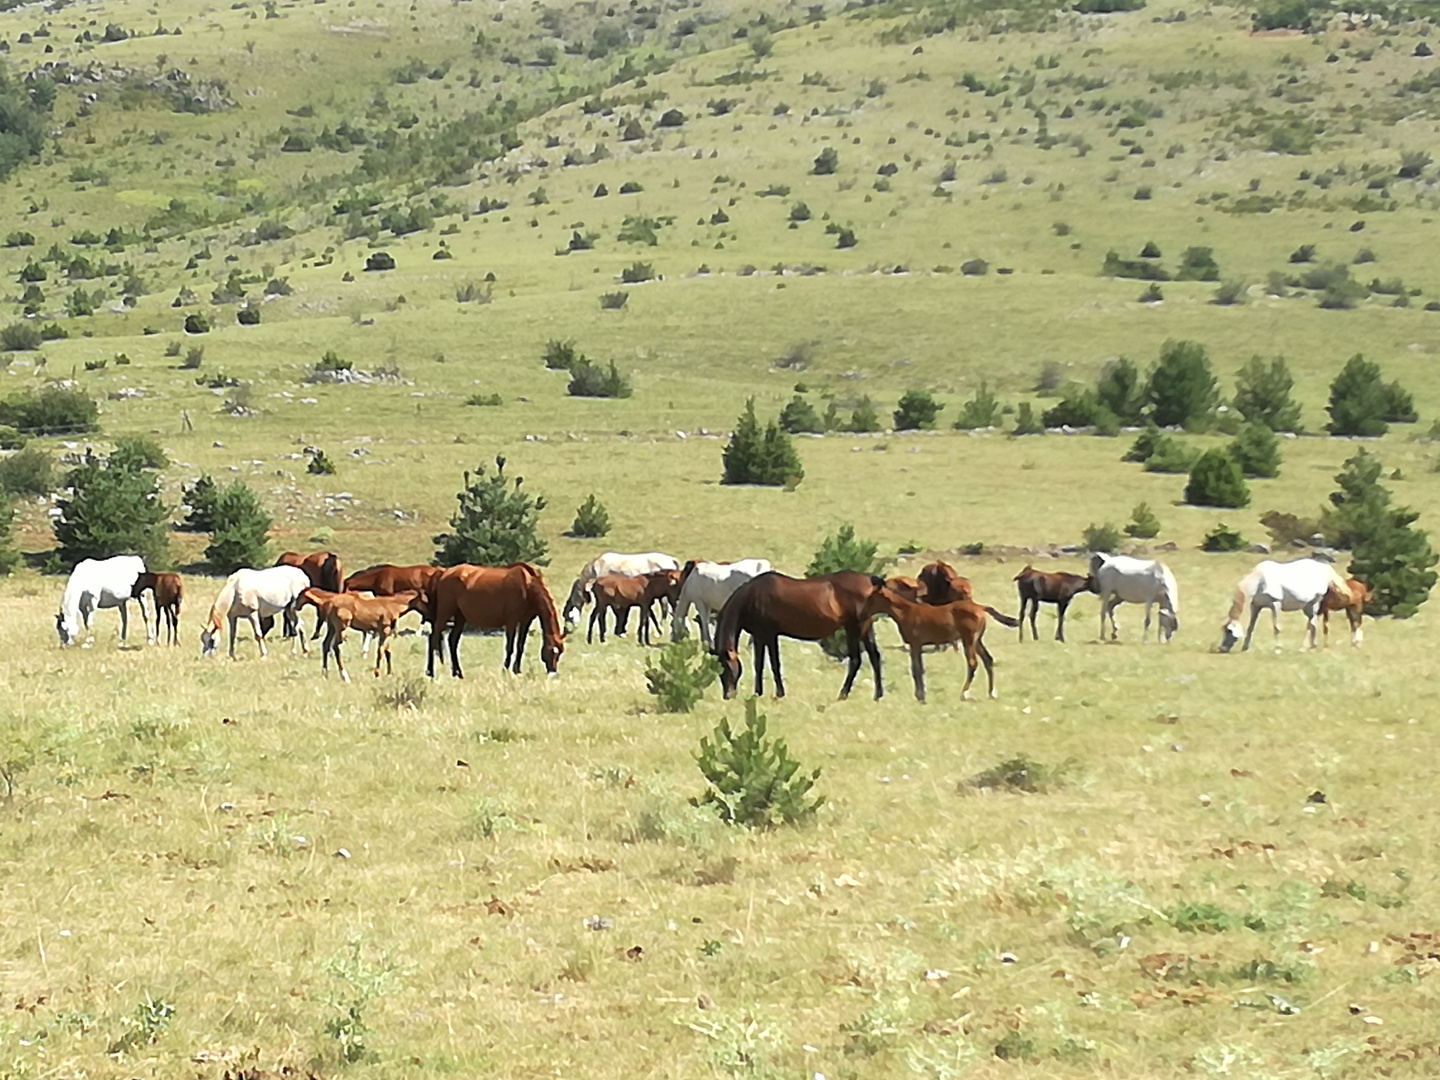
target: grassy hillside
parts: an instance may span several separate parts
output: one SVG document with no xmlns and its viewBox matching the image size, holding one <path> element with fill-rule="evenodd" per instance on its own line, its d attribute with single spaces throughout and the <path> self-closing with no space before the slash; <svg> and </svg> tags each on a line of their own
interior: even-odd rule
<svg viewBox="0 0 1440 1080">
<path fill-rule="evenodd" d="M 1398 502 L 1435 521 L 1440 279 L 1432 256 L 1440 99 L 1432 23 L 1404 17 L 1253 34 L 1250 10 L 1162 1 L 1114 16 L 957 4 L 528 6 L 491 2 L 106 3 L 0 12 L 12 88 L 46 65 L 58 84 L 43 151 L 0 184 L 1 326 L 57 327 L 39 347 L 6 351 L 0 395 L 68 379 L 102 402 L 99 435 L 31 440 L 59 455 L 127 434 L 153 434 L 176 462 L 162 476 L 168 502 L 200 472 L 250 482 L 276 519 L 275 550 L 327 545 L 351 565 L 428 560 L 467 471 L 501 454 L 547 506 L 553 592 L 602 547 L 726 559 L 760 554 L 799 574 L 826 533 L 851 521 L 906 573 L 941 552 L 1007 611 L 1016 571 L 1084 531 L 1150 503 L 1182 588 L 1181 633 L 1169 649 L 1139 648 L 1139 612 L 1121 608 L 1122 645 L 1094 642 L 1094 602 L 1077 601 L 1069 646 L 1018 643 L 992 624 L 1001 699 L 960 707 L 958 658 L 931 655 L 931 704 L 916 705 L 893 629 L 883 627 L 888 696 L 834 703 L 841 673 L 810 645 L 784 644 L 790 697 L 761 706 L 828 799 L 812 826 L 745 835 L 688 804 L 703 788 L 693 751 L 737 702 L 678 717 L 654 713 L 637 646 L 569 641 L 558 680 L 498 678 L 498 641 L 466 639 L 467 680 L 435 682 L 412 711 L 287 655 L 204 663 L 192 636 L 218 583 L 189 575 L 183 649 L 117 649 L 107 611 L 94 649 L 57 653 L 51 624 L 62 581 L 27 570 L 5 580 L 0 677 L 0 987 L 0 1076 L 188 1076 L 292 1066 L 325 1075 L 888 1076 L 1430 1075 L 1437 831 L 1425 776 L 1437 631 L 1432 613 L 1370 627 L 1365 649 L 1303 654 L 1288 615 L 1282 654 L 1212 655 L 1234 584 L 1257 556 L 1201 554 L 1199 540 L 1221 521 L 1260 541 L 1267 509 L 1314 516 L 1356 444 L 1322 436 L 1329 381 L 1357 351 L 1413 392 L 1420 419 L 1373 443 Z M 1236 512 L 1179 506 L 1184 480 L 1120 462 L 1131 437 L 952 431 L 959 406 L 986 382 L 1007 406 L 1049 407 L 1120 355 L 1148 368 L 1173 338 L 1203 343 L 1227 393 L 1251 356 L 1287 358 L 1308 434 L 1283 441 L 1283 469 Z M 720 449 L 748 397 L 771 417 L 800 387 L 820 412 L 872 399 L 883 418 L 912 387 L 944 400 L 938 431 L 800 438 L 806 479 L 792 491 L 720 486 Z M 633 384 L 628 399 L 578 399 L 541 359 L 549 341 L 565 341 Z M 1153 243 L 1172 278 L 1190 249 L 1209 249 L 1217 280 L 1164 280 L 1159 302 L 1141 302 L 1147 282 L 1104 272 Z M 1019 757 L 1053 774 L 1042 792 L 977 792 L 962 781 Z M 43 561 L 52 502 L 19 505 L 19 546 Z M 615 522 L 599 542 L 561 535 L 592 491 Z M 348 385 L 309 381 L 325 353 L 381 379 Z M 391 691 L 419 672 L 424 649 L 404 638 Z M 306 474 L 311 445 L 339 463 L 336 476 Z M 177 562 L 197 560 L 204 539 L 176 534 Z"/>
</svg>

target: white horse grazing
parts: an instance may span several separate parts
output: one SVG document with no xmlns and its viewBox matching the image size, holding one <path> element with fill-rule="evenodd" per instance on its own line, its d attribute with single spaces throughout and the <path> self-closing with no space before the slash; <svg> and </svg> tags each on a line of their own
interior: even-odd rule
<svg viewBox="0 0 1440 1080">
<path fill-rule="evenodd" d="M 658 552 L 631 554 L 606 552 L 590 561 L 582 570 L 573 585 L 562 611 L 562 618 L 568 622 L 574 620 L 590 598 L 589 589 L 597 578 L 606 574 L 616 574 L 628 577 L 638 577 L 655 571 L 680 569 L 680 562 L 672 556 Z"/>
<path fill-rule="evenodd" d="M 56 628 L 62 646 L 67 646 L 77 639 L 83 628 L 87 645 L 94 639 L 90 629 L 90 616 L 96 609 L 119 607 L 121 617 L 121 642 L 125 641 L 128 633 L 128 607 L 136 580 L 147 570 L 141 556 L 122 555 L 103 560 L 82 560 L 71 573 L 65 588 L 60 611 L 56 616 Z M 143 602 L 138 601 L 144 623 L 145 613 Z"/>
<path fill-rule="evenodd" d="M 208 656 L 217 651 L 219 632 L 223 621 L 228 621 L 230 658 L 235 658 L 235 645 L 238 620 L 243 617 L 250 622 L 262 657 L 267 655 L 261 618 L 294 611 L 294 605 L 301 592 L 310 586 L 310 580 L 302 569 L 283 565 L 262 569 L 240 569 L 229 576 L 213 604 L 210 615 L 201 635 L 202 655 Z M 302 631 L 294 635 L 302 651 L 308 654 L 308 644 Z"/>
<path fill-rule="evenodd" d="M 1096 552 L 1091 556 L 1090 571 L 1100 598 L 1100 637 L 1104 641 L 1107 617 L 1110 624 L 1110 640 L 1117 640 L 1118 634 L 1113 612 L 1120 602 L 1144 603 L 1146 611 L 1141 643 L 1147 640 L 1151 622 L 1151 607 L 1157 604 L 1159 608 L 1157 642 L 1167 643 L 1178 628 L 1178 585 L 1172 572 L 1161 562 Z"/>
<path fill-rule="evenodd" d="M 1329 564 L 1308 557 L 1285 563 L 1263 560 L 1238 583 L 1219 647 L 1221 652 L 1228 653 L 1241 638 L 1240 618 L 1248 605 L 1251 614 L 1243 639 L 1242 652 L 1249 649 L 1255 628 L 1262 611 L 1267 609 L 1271 611 L 1277 651 L 1279 647 L 1279 614 L 1283 611 L 1302 610 L 1307 618 L 1307 648 L 1315 649 L 1317 629 L 1327 594 L 1333 590 L 1339 600 L 1348 603 L 1351 599 L 1351 585 Z"/>
<path fill-rule="evenodd" d="M 712 649 L 710 623 L 733 593 L 746 582 L 772 569 L 770 561 L 760 558 L 750 558 L 727 563 L 691 560 L 685 564 L 672 624 L 672 640 L 679 640 L 684 630 L 688 613 L 692 605 L 696 610 L 701 640 L 707 653 Z"/>
</svg>

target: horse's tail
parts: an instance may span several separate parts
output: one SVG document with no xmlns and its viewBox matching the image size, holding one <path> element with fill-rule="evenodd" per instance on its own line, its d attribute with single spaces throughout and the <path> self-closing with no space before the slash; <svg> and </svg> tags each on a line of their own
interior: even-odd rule
<svg viewBox="0 0 1440 1080">
<path fill-rule="evenodd" d="M 338 593 L 344 591 L 344 583 L 343 566 L 340 558 L 332 552 L 327 552 L 321 570 L 324 588 L 330 591 Z"/>
<path fill-rule="evenodd" d="M 987 605 L 983 605 L 983 609 L 992 617 L 1006 627 L 1013 628 L 1020 626 L 1020 619 L 1011 617 Z"/>
<path fill-rule="evenodd" d="M 1160 570 L 1162 581 L 1162 589 L 1168 602 L 1171 613 L 1178 619 L 1179 597 L 1178 581 L 1170 568 L 1162 563 L 1156 563 Z"/>
</svg>

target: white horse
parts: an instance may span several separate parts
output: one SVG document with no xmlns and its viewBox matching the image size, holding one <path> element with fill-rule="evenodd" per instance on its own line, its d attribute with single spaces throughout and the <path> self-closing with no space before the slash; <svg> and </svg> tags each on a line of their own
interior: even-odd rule
<svg viewBox="0 0 1440 1080">
<path fill-rule="evenodd" d="M 707 652 L 712 650 L 710 623 L 733 593 L 746 582 L 772 569 L 770 561 L 760 558 L 750 558 L 727 563 L 692 560 L 685 565 L 679 594 L 676 601 L 672 627 L 672 640 L 679 640 L 683 634 L 689 609 L 695 606 L 702 644 Z"/>
<path fill-rule="evenodd" d="M 562 611 L 562 617 L 567 622 L 573 621 L 590 599 L 589 588 L 598 577 L 607 574 L 617 574 L 628 577 L 638 577 L 655 571 L 680 569 L 680 562 L 672 556 L 658 552 L 630 554 L 606 552 L 587 563 L 573 584 Z"/>
<path fill-rule="evenodd" d="M 147 570 L 141 556 L 124 555 L 102 560 L 83 559 L 73 570 L 67 582 L 62 599 L 61 609 L 56 616 L 56 629 L 62 646 L 69 646 L 84 630 L 87 646 L 93 639 L 90 626 L 91 615 L 96 609 L 119 607 L 121 617 L 121 642 L 125 641 L 128 633 L 128 603 L 132 598 L 135 581 Z M 144 623 L 145 609 L 142 601 L 137 600 Z"/>
<path fill-rule="evenodd" d="M 1110 624 L 1110 640 L 1117 640 L 1118 634 L 1113 612 L 1120 602 L 1144 603 L 1146 611 L 1141 643 L 1147 640 L 1151 622 L 1151 607 L 1159 606 L 1157 642 L 1167 643 L 1178 628 L 1178 585 L 1172 572 L 1161 562 L 1096 552 L 1091 556 L 1090 571 L 1100 598 L 1100 637 L 1104 641 L 1107 617 Z"/>
<path fill-rule="evenodd" d="M 1251 614 L 1243 639 L 1242 652 L 1249 649 L 1255 628 L 1262 611 L 1268 608 L 1271 612 L 1277 651 L 1279 647 L 1279 614 L 1283 611 L 1302 610 L 1307 618 L 1307 648 L 1315 649 L 1317 629 L 1326 596 L 1332 589 L 1345 604 L 1352 600 L 1349 583 L 1329 564 L 1308 557 L 1285 563 L 1263 560 L 1238 583 L 1219 647 L 1221 653 L 1228 653 L 1241 638 L 1240 618 L 1248 605 Z"/>
<path fill-rule="evenodd" d="M 201 635 L 202 655 L 208 656 L 217 651 L 219 632 L 223 621 L 229 621 L 229 657 L 234 659 L 237 624 L 242 616 L 250 622 L 262 657 L 267 655 L 261 618 L 293 611 L 295 602 L 302 591 L 310 586 L 310 580 L 303 570 L 289 566 L 275 566 L 264 569 L 240 569 L 229 576 L 213 604 L 210 615 Z M 301 631 L 294 636 L 302 651 L 308 655 L 308 644 Z"/>
</svg>

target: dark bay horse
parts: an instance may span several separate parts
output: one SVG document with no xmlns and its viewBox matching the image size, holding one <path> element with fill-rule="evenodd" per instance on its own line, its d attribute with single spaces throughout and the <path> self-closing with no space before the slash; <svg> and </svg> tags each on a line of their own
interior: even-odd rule
<svg viewBox="0 0 1440 1080">
<path fill-rule="evenodd" d="M 312 587 L 331 592 L 343 591 L 343 567 L 340 558 L 332 552 L 321 551 L 307 554 L 287 552 L 281 554 L 274 565 L 297 567 L 305 573 Z M 288 637 L 298 630 L 298 618 L 295 626 L 291 626 L 287 614 L 284 636 Z M 318 636 L 321 624 L 319 612 L 314 633 Z M 270 627 L 266 626 L 267 634 Z"/>
<path fill-rule="evenodd" d="M 864 610 L 871 615 L 885 614 L 893 619 L 910 651 L 912 675 L 917 699 L 922 702 L 926 700 L 923 647 L 959 643 L 965 655 L 968 674 L 961 693 L 962 700 L 967 700 L 979 663 L 985 666 L 990 697 L 995 698 L 993 658 L 982 641 L 988 615 L 1008 626 L 1021 626 L 1020 622 L 990 607 L 963 600 L 937 605 L 910 601 L 888 586 L 874 591 Z"/>
<path fill-rule="evenodd" d="M 542 660 L 548 672 L 554 675 L 564 647 L 562 627 L 552 599 L 538 570 L 527 564 L 519 563 L 504 567 L 485 567 L 462 564 L 445 569 L 433 576 L 424 593 L 433 619 L 427 659 L 427 675 L 433 679 L 435 654 L 443 652 L 443 635 L 448 627 L 452 674 L 463 679 L 458 657 L 458 644 L 466 627 L 506 630 L 505 668 L 519 674 L 529 628 L 538 618 L 542 629 Z"/>
<path fill-rule="evenodd" d="M 937 561 L 924 566 L 917 578 L 924 591 L 924 602 L 934 605 L 949 603 L 958 600 L 973 601 L 973 590 L 969 580 L 961 576 L 948 564 L 941 561 Z"/>
<path fill-rule="evenodd" d="M 815 642 L 843 629 L 848 653 L 848 671 L 839 696 L 842 700 L 848 697 L 860 667 L 862 645 L 870 660 L 875 684 L 875 699 L 883 697 L 880 656 L 873 634 L 873 616 L 865 613 L 866 603 L 884 584 L 883 578 L 852 571 L 843 571 L 810 579 L 797 579 L 775 572 L 763 573 L 738 588 L 722 609 L 717 628 L 715 651 L 721 665 L 721 681 L 725 699 L 734 697 L 742 671 L 737 649 L 741 631 L 751 635 L 755 661 L 755 695 L 763 694 L 765 657 L 768 651 L 777 697 L 784 697 L 778 640 L 782 636 Z"/>
<path fill-rule="evenodd" d="M 640 644 L 651 645 L 650 628 L 660 629 L 652 608 L 655 602 L 669 600 L 672 605 L 680 590 L 682 572 L 678 570 L 660 570 L 633 577 L 619 574 L 603 574 L 591 583 L 589 590 L 595 604 L 589 623 L 586 639 L 590 643 L 598 621 L 601 641 L 605 642 L 607 618 L 611 612 L 615 612 L 616 634 L 620 632 L 626 615 L 632 608 L 639 609 L 639 625 L 636 636 Z"/>
<path fill-rule="evenodd" d="M 146 589 L 152 591 L 156 608 L 155 615 L 155 628 L 153 638 L 158 644 L 160 638 L 162 614 L 165 621 L 167 644 L 178 645 L 178 624 L 183 598 L 183 582 L 178 574 L 146 571 L 137 578 L 131 595 L 138 600 Z M 142 603 L 142 621 L 144 616 Z"/>
<path fill-rule="evenodd" d="M 1063 628 L 1066 611 L 1074 597 L 1083 592 L 1098 592 L 1093 577 L 1065 572 L 1042 572 L 1028 565 L 1015 577 L 1020 603 L 1020 641 L 1024 641 L 1024 623 L 1028 607 L 1032 640 L 1038 640 L 1036 620 L 1040 603 L 1054 603 L 1057 607 L 1057 627 L 1055 639 L 1064 642 Z"/>
</svg>

